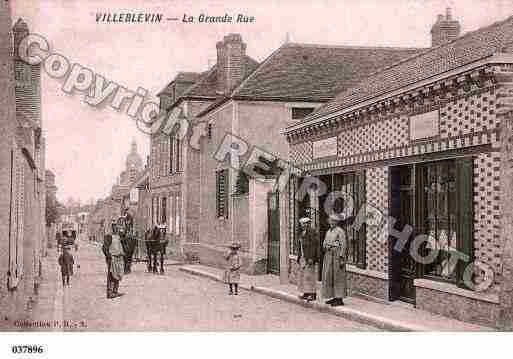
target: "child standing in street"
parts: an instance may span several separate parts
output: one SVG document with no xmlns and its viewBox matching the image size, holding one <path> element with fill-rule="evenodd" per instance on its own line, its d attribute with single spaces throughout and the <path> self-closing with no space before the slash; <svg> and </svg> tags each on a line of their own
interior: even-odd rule
<svg viewBox="0 0 513 359">
<path fill-rule="evenodd" d="M 226 271 L 225 269 L 224 278 L 225 282 L 229 284 L 229 288 L 230 290 L 229 295 L 238 295 L 238 284 L 240 279 L 240 275 L 241 261 L 238 252 L 240 245 L 235 243 L 229 247 L 230 251 L 225 258 L 227 262 Z"/>
<path fill-rule="evenodd" d="M 74 260 L 73 256 L 69 253 L 69 249 L 68 247 L 64 247 L 63 249 L 63 253 L 59 256 L 58 261 L 59 264 L 61 268 L 62 280 L 63 286 L 69 286 L 69 279 L 71 274 L 72 276 Z"/>
</svg>

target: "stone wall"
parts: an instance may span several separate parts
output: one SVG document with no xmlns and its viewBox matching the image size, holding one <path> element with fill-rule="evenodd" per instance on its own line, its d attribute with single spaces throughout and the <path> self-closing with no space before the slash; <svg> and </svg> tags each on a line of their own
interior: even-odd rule
<svg viewBox="0 0 513 359">
<path fill-rule="evenodd" d="M 491 327 L 495 327 L 499 324 L 500 308 L 499 304 L 469 298 L 462 296 L 426 288 L 416 287 L 416 307 L 430 312 L 459 320 L 482 325 Z"/>
<path fill-rule="evenodd" d="M 349 293 L 353 294 L 356 293 L 361 293 L 366 295 L 384 300 L 388 300 L 389 298 L 388 281 L 383 279 L 352 272 L 348 272 L 348 283 Z"/>
</svg>

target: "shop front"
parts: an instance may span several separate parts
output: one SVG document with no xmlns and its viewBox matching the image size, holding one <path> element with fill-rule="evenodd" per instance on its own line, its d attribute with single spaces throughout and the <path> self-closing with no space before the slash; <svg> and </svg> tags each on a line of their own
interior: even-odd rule
<svg viewBox="0 0 513 359">
<path fill-rule="evenodd" d="M 292 180 L 289 192 L 289 271 L 291 281 L 295 276 L 295 247 L 298 218 L 305 215 L 312 216 L 322 242 L 327 226 L 327 218 L 332 212 L 343 213 L 347 219 L 341 223 L 350 239 L 348 269 L 351 292 L 391 301 L 403 301 L 419 308 L 465 321 L 494 326 L 498 325 L 501 307 L 499 297 L 503 286 L 504 238 L 501 232 L 501 128 L 508 85 L 501 83 L 502 74 L 510 71 L 511 55 L 500 55 L 442 74 L 438 78 L 404 87 L 388 94 L 356 103 L 349 102 L 334 113 L 311 118 L 286 130 L 292 163 L 303 170 L 302 176 Z"/>
</svg>

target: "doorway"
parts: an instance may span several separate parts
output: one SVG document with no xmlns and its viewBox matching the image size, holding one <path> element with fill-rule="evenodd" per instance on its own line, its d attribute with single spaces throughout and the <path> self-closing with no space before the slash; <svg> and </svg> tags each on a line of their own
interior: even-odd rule
<svg viewBox="0 0 513 359">
<path fill-rule="evenodd" d="M 415 171 L 413 165 L 398 166 L 390 167 L 390 215 L 396 219 L 394 229 L 398 231 L 403 231 L 405 225 L 409 225 L 414 229 L 415 212 L 414 207 L 415 203 L 414 199 L 415 193 Z M 390 270 L 390 300 L 400 300 L 409 303 L 415 304 L 415 293 L 414 280 L 416 276 L 416 264 L 410 254 L 410 245 L 415 233 L 411 233 L 404 246 L 396 246 L 398 239 L 390 235 L 389 240 Z"/>
<path fill-rule="evenodd" d="M 267 264 L 268 273 L 276 274 L 280 274 L 280 231 L 279 198 L 279 192 L 278 191 L 274 192 L 269 192 L 268 195 L 268 256 L 268 266 Z"/>
</svg>

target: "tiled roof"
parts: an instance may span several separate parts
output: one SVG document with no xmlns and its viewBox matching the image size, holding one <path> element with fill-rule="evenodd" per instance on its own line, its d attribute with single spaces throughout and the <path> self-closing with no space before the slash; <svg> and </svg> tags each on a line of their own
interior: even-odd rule
<svg viewBox="0 0 513 359">
<path fill-rule="evenodd" d="M 359 103 L 415 83 L 429 78 L 435 75 L 449 71 L 491 55 L 513 44 L 513 16 L 505 20 L 466 34 L 444 45 L 429 49 L 418 55 L 395 64 L 367 78 L 356 86 L 337 95 L 333 100 L 322 106 L 302 121 L 306 122 L 355 105 Z"/>
<path fill-rule="evenodd" d="M 230 97 L 223 95 L 219 95 L 221 96 L 218 96 L 214 102 L 213 102 L 203 110 L 196 115 L 197 117 L 201 117 L 208 113 L 214 109 L 220 106 L 226 102 L 230 100 Z"/>
<path fill-rule="evenodd" d="M 196 82 L 201 75 L 201 74 L 194 72 L 179 72 L 171 82 L 162 90 L 157 94 L 157 96 L 161 94 L 166 94 L 173 95 L 172 86 L 175 82 L 190 83 L 192 84 Z"/>
<path fill-rule="evenodd" d="M 322 102 L 330 100 L 338 93 L 357 84 L 364 78 L 382 68 L 405 58 L 420 53 L 426 49 L 405 48 L 339 46 L 287 43 L 282 46 L 267 58 L 258 69 L 245 80 L 231 95 L 235 98 L 246 98 L 267 100 L 298 100 Z"/>
<path fill-rule="evenodd" d="M 217 83 L 217 75 L 216 64 L 210 70 L 202 74 L 202 77 L 181 96 L 184 97 L 199 97 L 216 98 L 218 95 L 216 91 Z M 244 78 L 245 78 L 250 74 L 258 67 L 259 63 L 248 56 L 246 56 L 246 72 Z"/>
</svg>

